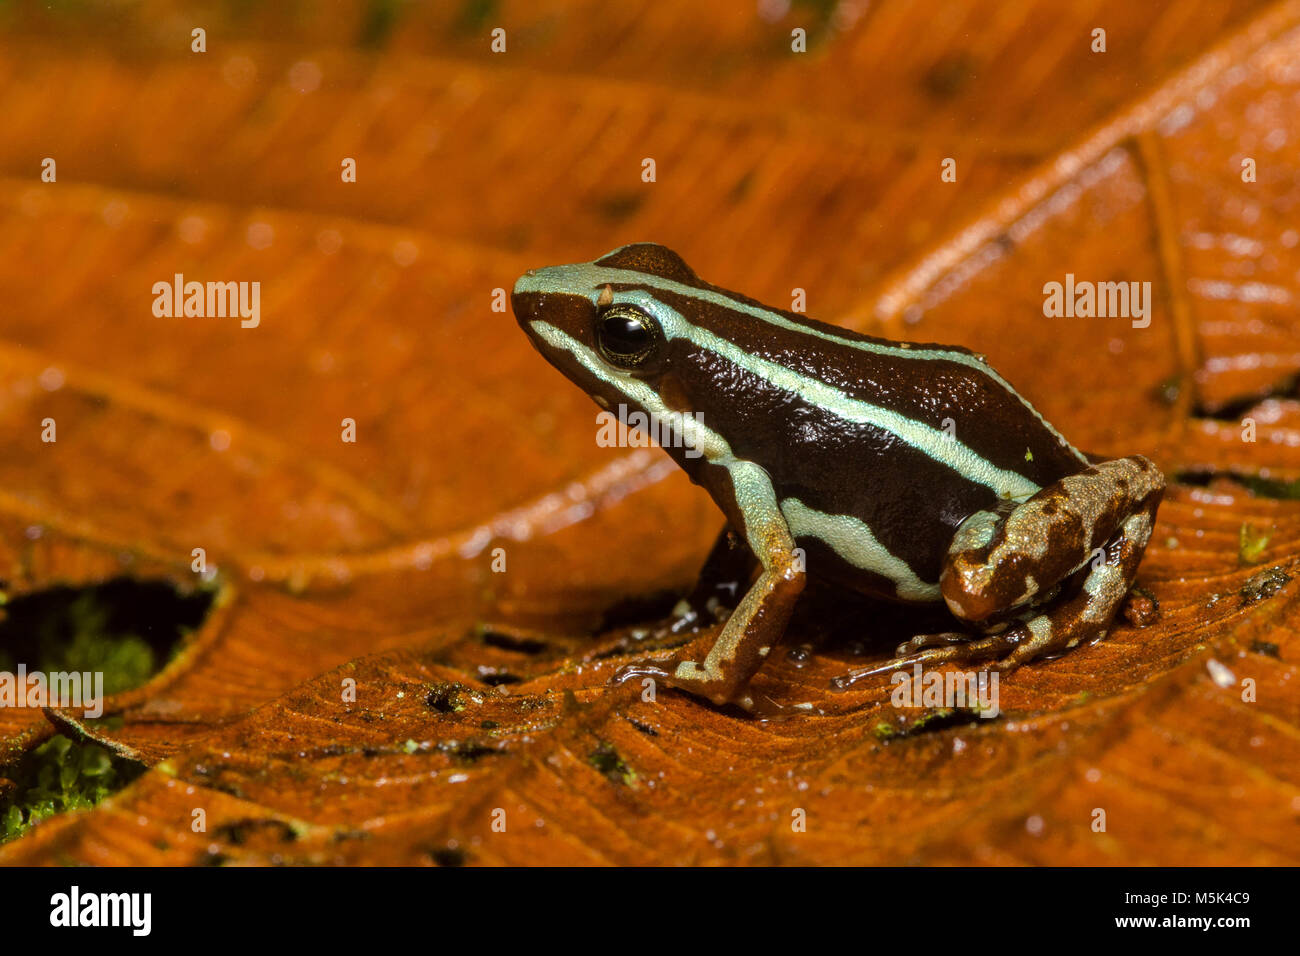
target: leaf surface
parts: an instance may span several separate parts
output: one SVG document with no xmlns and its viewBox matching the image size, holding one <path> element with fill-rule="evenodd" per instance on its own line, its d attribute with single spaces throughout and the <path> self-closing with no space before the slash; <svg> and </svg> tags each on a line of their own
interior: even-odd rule
<svg viewBox="0 0 1300 956">
<path fill-rule="evenodd" d="M 88 736 L 153 769 L 91 812 L 52 819 L 0 851 L 8 863 L 1295 863 L 1300 855 L 1300 694 L 1296 690 L 1300 448 L 1300 333 L 1296 318 L 1300 7 L 1243 3 L 1145 8 L 1115 2 L 1061 12 L 1056 4 L 941 5 L 797 6 L 776 22 L 691 5 L 500 4 L 487 14 L 421 8 L 388 22 L 369 4 L 342 4 L 334 17 L 214 5 L 206 55 L 189 53 L 189 27 L 150 4 L 94 9 L 83 23 L 15 4 L 0 51 L 0 289 L 0 561 L 11 595 L 125 575 L 196 587 L 193 548 L 216 568 L 217 605 L 202 628 L 149 684 L 110 699 L 111 721 L 83 722 L 70 712 L 0 710 L 8 754 L 26 753 L 55 731 Z M 888 613 L 806 608 L 754 687 L 783 710 L 762 720 L 664 691 L 654 703 L 604 685 L 618 665 L 660 645 L 637 637 L 688 585 L 721 519 L 659 451 L 597 448 L 592 404 L 540 360 L 491 297 L 528 267 L 589 258 L 636 238 L 670 244 L 709 279 L 779 305 L 803 287 L 812 314 L 883 335 L 975 347 L 1078 445 L 1101 454 L 1151 454 L 1173 479 L 1139 580 L 1160 602 L 1159 622 L 1020 670 L 1002 682 L 999 718 L 898 710 L 886 678 L 833 694 L 829 679 L 888 653 L 910 622 Z M 1043 316 L 1043 285 L 1069 273 L 1092 280 L 1151 282 L 1151 324 Z M 151 287 L 175 276 L 261 281 L 261 323 L 153 315 Z M 489 53 L 487 32 L 500 21 L 510 36 L 507 56 Z M 789 31 L 808 28 L 810 53 L 789 55 Z M 1094 24 L 1106 24 L 1110 53 L 1089 51 Z M 58 183 L 37 180 L 43 156 L 58 158 Z M 957 157 L 958 183 L 940 183 L 939 163 Z M 358 183 L 338 179 L 346 156 L 358 159 Z M 642 157 L 656 158 L 657 183 L 640 182 Z M 58 422 L 58 442 L 40 441 L 44 418 Z"/>
</svg>

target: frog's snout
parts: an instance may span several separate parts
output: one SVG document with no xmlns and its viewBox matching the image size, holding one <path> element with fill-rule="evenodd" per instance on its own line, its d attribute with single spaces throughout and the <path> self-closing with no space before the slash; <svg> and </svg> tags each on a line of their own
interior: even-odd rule
<svg viewBox="0 0 1300 956">
<path fill-rule="evenodd" d="M 514 285 L 511 296 L 511 306 L 518 323 L 526 330 L 530 324 L 540 316 L 542 306 L 543 294 L 530 288 L 529 281 L 534 275 L 535 271 L 530 271 L 521 276 Z"/>
<path fill-rule="evenodd" d="M 582 342 L 587 339 L 593 313 L 593 305 L 590 297 L 574 291 L 561 266 L 529 270 L 518 279 L 512 291 L 511 305 L 517 321 L 524 331 L 535 337 L 540 328 L 549 327 Z"/>
</svg>

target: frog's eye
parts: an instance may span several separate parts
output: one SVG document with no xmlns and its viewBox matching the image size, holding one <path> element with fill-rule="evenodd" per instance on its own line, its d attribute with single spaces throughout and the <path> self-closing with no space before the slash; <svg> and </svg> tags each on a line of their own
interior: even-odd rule
<svg viewBox="0 0 1300 956">
<path fill-rule="evenodd" d="M 661 338 L 658 326 L 651 317 L 641 310 L 625 305 L 615 305 L 602 311 L 597 318 L 596 337 L 602 356 L 613 365 L 629 369 L 642 365 L 655 350 Z"/>
</svg>

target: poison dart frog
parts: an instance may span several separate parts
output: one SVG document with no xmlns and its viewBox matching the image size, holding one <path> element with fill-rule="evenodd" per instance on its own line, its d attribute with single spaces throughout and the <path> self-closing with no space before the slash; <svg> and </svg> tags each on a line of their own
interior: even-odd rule
<svg viewBox="0 0 1300 956">
<path fill-rule="evenodd" d="M 963 348 L 871 337 L 768 306 L 703 281 L 676 253 L 658 244 L 627 245 L 591 262 L 530 270 L 513 287 L 512 308 L 522 329 L 545 358 L 604 408 L 672 424 L 681 432 L 664 449 L 719 506 L 727 519 L 691 601 L 696 615 L 718 582 L 739 581 L 748 586 L 706 651 L 626 665 L 614 680 L 648 677 L 720 704 L 753 705 L 748 684 L 783 633 L 809 575 L 875 598 L 946 606 L 957 625 L 950 631 L 913 637 L 886 664 L 854 672 L 854 677 L 924 664 L 982 664 L 1003 671 L 1105 636 L 1132 585 L 1165 487 L 1162 473 L 1142 455 L 1103 460 L 1079 451 L 978 354 Z"/>
</svg>

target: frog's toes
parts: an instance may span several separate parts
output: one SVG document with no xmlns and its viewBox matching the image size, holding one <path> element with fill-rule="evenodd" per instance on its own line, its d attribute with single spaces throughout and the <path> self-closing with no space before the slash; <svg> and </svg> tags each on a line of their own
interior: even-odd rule
<svg viewBox="0 0 1300 956">
<path fill-rule="evenodd" d="M 650 678 L 659 682 L 666 682 L 671 679 L 675 665 L 673 661 L 666 661 L 662 663 L 651 660 L 642 660 L 625 665 L 619 668 L 607 682 L 607 686 L 623 685 L 629 681 L 641 678 Z"/>
<path fill-rule="evenodd" d="M 831 679 L 830 686 L 836 690 L 844 690 L 861 680 L 874 676 L 911 669 L 916 666 L 935 666 L 947 664 L 960 666 L 979 663 L 987 669 L 1008 672 L 1018 666 L 1018 662 L 1009 660 L 997 660 L 1017 645 L 1011 632 L 971 639 L 968 635 L 946 632 L 941 634 L 919 635 L 899 648 L 899 656 L 876 665 L 854 670 L 845 675 Z M 951 640 L 955 634 L 961 640 Z M 915 644 L 919 641 L 930 643 Z M 919 649 L 911 649 L 914 644 Z"/>
<path fill-rule="evenodd" d="M 948 646 L 966 643 L 972 639 L 968 633 L 954 631 L 933 633 L 917 635 L 896 647 L 895 656 L 899 658 L 906 657 L 926 648 Z"/>
</svg>

